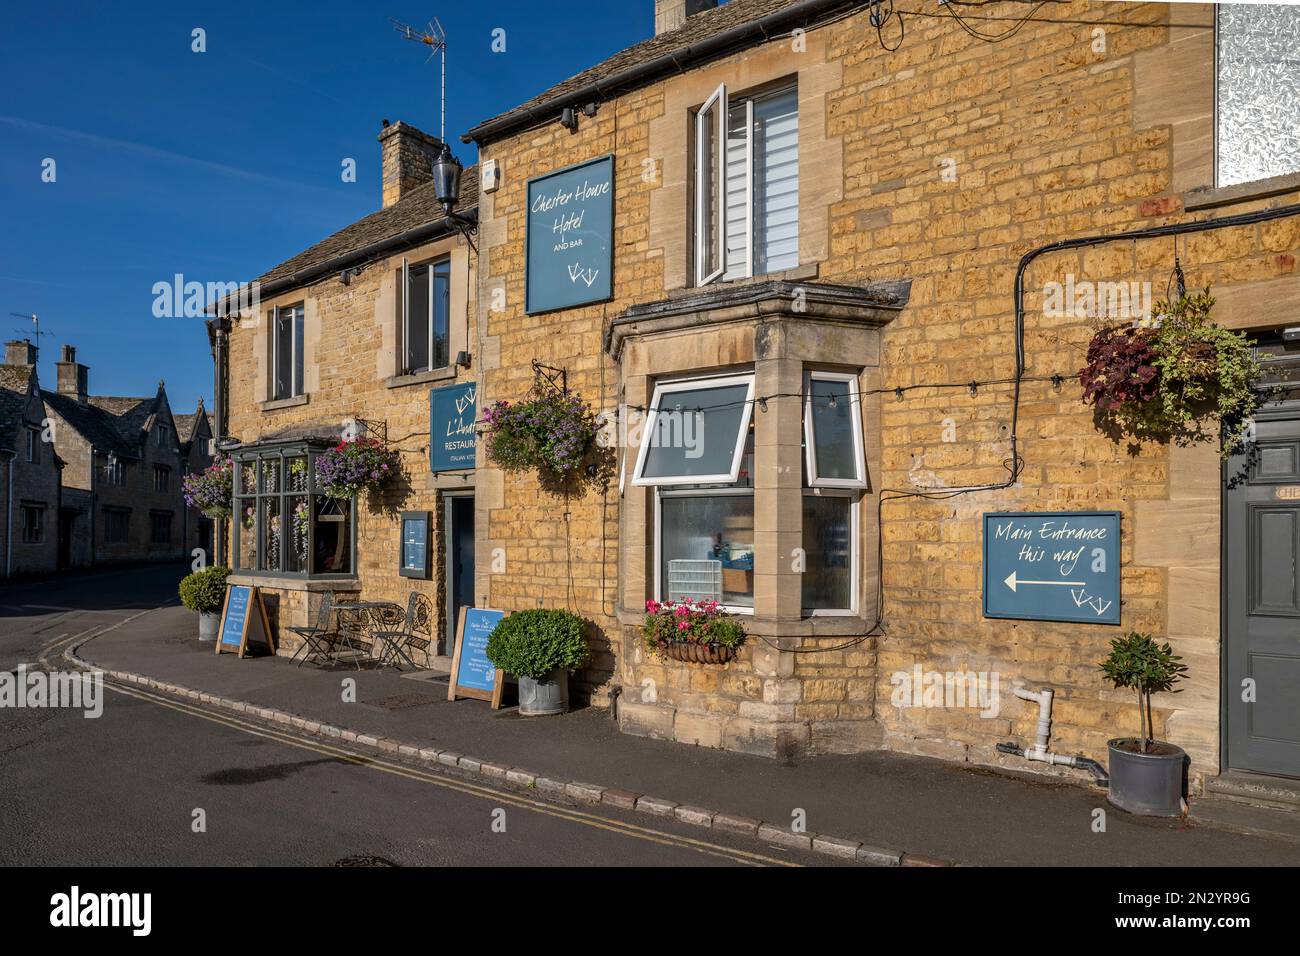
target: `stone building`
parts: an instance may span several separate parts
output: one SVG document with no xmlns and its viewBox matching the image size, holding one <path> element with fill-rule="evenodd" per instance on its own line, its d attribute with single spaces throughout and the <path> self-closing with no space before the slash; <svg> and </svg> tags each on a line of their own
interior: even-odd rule
<svg viewBox="0 0 1300 956">
<path fill-rule="evenodd" d="M 78 362 L 75 347 L 64 345 L 57 366 L 57 390 L 42 392 L 52 425 L 54 446 L 63 463 L 63 500 L 59 515 L 59 536 L 63 543 L 64 565 L 78 567 L 128 562 L 179 559 L 203 544 L 201 515 L 185 506 L 181 482 L 186 473 L 204 468 L 209 460 L 205 438 L 195 449 L 193 439 L 211 431 L 201 410 L 186 423 L 187 434 L 180 434 L 162 381 L 152 397 L 112 397 L 89 394 L 89 367 Z"/>
<path fill-rule="evenodd" d="M 267 308 L 214 330 L 230 361 L 224 438 L 252 457 L 299 458 L 341 435 L 347 421 L 383 421 L 409 467 L 402 487 L 343 516 L 357 555 L 338 577 L 247 573 L 278 592 L 284 612 L 304 620 L 321 589 L 396 598 L 411 586 L 399 573 L 399 508 L 433 514 L 430 590 L 448 595 L 447 568 L 474 572 L 460 599 L 503 610 L 567 606 L 593 623 L 593 660 L 578 683 L 596 706 L 614 706 L 623 731 L 773 757 L 886 748 L 988 765 L 1025 766 L 997 745 L 1033 743 L 1038 710 L 1009 689 L 1054 690 L 1051 750 L 1104 758 L 1107 738 L 1135 734 L 1139 719 L 1130 694 L 1110 688 L 1098 667 L 1113 637 L 1136 629 L 1169 641 L 1190 667 L 1180 693 L 1156 696 L 1156 734 L 1188 750 L 1191 788 L 1228 787 L 1237 772 L 1300 778 L 1300 657 L 1296 649 L 1300 408 L 1283 389 L 1256 415 L 1252 457 L 1222 463 L 1215 444 L 1118 443 L 1098 430 L 1076 379 L 1091 337 L 1103 321 L 1149 321 L 1150 299 L 1178 286 L 1213 289 L 1219 324 L 1252 332 L 1281 376 L 1299 354 L 1289 341 L 1300 334 L 1300 148 L 1295 71 L 1275 51 L 1300 45 L 1300 21 L 1270 8 L 1070 1 L 1028 17 L 1022 4 L 991 5 L 1024 25 L 1000 43 L 969 35 L 946 13 L 873 22 L 869 4 L 839 0 L 659 0 L 655 35 L 469 131 L 481 175 L 466 175 L 461 211 L 478 210 L 472 249 L 425 196 L 424 137 L 401 125 L 385 130 L 385 151 L 420 171 L 385 168 L 383 209 L 267 274 Z M 599 410 L 646 424 L 615 451 L 615 478 L 555 490 L 493 467 L 480 446 L 475 469 L 433 473 L 428 464 L 431 389 L 473 382 L 479 409 L 536 388 L 540 367 Z M 646 603 L 689 588 L 741 614 L 750 638 L 729 664 L 686 663 L 649 656 L 638 638 Z M 402 354 L 410 268 L 448 257 L 452 317 L 439 369 L 407 373 Z M 993 575 L 1010 541 L 1032 522 L 1066 566 L 1074 542 L 1117 531 L 1087 557 L 1105 595 L 1058 569 L 1050 579 Z M 695 456 L 649 436 L 683 410 L 710 435 Z M 944 699 L 954 677 L 1001 681 L 1000 698 Z M 1242 681 L 1259 687 L 1257 703 L 1239 702 Z M 254 515 L 286 513 L 283 495 Z"/>
<path fill-rule="evenodd" d="M 6 343 L 5 363 L 0 366 L 0 578 L 51 571 L 58 566 L 57 518 L 60 505 L 60 463 L 53 449 L 45 439 L 46 411 L 36 373 L 36 347 L 24 340 Z"/>
</svg>

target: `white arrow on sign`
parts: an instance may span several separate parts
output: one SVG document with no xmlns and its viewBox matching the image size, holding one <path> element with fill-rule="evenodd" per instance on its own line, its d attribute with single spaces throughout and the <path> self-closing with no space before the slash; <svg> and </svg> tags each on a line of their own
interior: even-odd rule
<svg viewBox="0 0 1300 956">
<path fill-rule="evenodd" d="M 1042 581 L 1017 579 L 1017 575 L 1014 570 L 1003 582 L 1014 592 L 1016 592 L 1018 585 L 1046 585 L 1069 586 L 1083 586 L 1087 582 L 1069 581 Z"/>
</svg>

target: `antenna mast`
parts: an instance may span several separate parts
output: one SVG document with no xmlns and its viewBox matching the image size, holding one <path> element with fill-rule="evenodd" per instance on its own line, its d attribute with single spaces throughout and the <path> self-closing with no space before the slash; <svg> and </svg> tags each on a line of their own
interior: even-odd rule
<svg viewBox="0 0 1300 956">
<path fill-rule="evenodd" d="M 446 70 L 446 53 L 447 49 L 446 34 L 436 16 L 422 32 L 393 18 L 389 18 L 396 30 L 406 39 L 422 43 L 431 48 L 429 58 L 440 54 L 440 115 L 439 138 L 445 144 Z"/>
<path fill-rule="evenodd" d="M 42 336 L 52 336 L 51 332 L 41 330 L 39 316 L 34 313 L 24 313 L 10 312 L 11 316 L 22 318 L 26 320 L 30 320 L 34 327 L 34 332 L 28 332 L 24 329 L 14 329 L 14 331 L 21 334 L 34 336 L 38 350 L 40 349 Z"/>
</svg>

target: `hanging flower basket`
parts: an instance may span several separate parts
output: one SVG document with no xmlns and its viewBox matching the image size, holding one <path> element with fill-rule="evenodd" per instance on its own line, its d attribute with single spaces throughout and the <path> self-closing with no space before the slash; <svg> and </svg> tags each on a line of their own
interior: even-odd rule
<svg viewBox="0 0 1300 956">
<path fill-rule="evenodd" d="M 1254 387 L 1262 372 L 1245 334 L 1223 329 L 1210 319 L 1214 300 L 1207 289 L 1172 302 L 1161 301 L 1154 306 L 1159 321 L 1153 327 L 1111 326 L 1100 329 L 1089 344 L 1086 366 L 1078 372 L 1085 404 L 1093 404 L 1098 427 L 1114 436 L 1189 445 L 1223 436 L 1222 457 L 1230 457 L 1241 446 L 1250 417 L 1259 401 Z"/>
<path fill-rule="evenodd" d="M 596 434 L 595 416 L 590 407 L 580 396 L 548 389 L 517 403 L 498 401 L 484 412 L 487 456 L 496 466 L 509 473 L 535 469 L 561 479 L 580 468 Z"/>
<path fill-rule="evenodd" d="M 679 661 L 706 664 L 724 664 L 734 659 L 737 649 L 745 642 L 745 634 L 739 619 L 720 610 L 718 602 L 711 600 L 684 600 L 677 602 L 647 601 L 643 628 L 643 644 L 651 654 Z"/>
<path fill-rule="evenodd" d="M 228 456 L 221 456 L 202 472 L 187 474 L 183 480 L 183 496 L 188 507 L 195 508 L 210 519 L 219 520 L 229 517 L 232 512 L 233 482 L 233 462 Z"/>
<path fill-rule="evenodd" d="M 362 492 L 380 488 L 400 471 L 399 453 L 375 439 L 360 438 L 343 442 L 315 457 L 316 485 L 329 498 L 352 499 Z"/>
</svg>

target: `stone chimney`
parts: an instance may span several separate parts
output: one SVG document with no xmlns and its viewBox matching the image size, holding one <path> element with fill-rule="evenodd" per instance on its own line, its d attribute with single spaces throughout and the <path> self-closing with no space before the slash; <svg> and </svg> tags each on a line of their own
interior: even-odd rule
<svg viewBox="0 0 1300 956">
<path fill-rule="evenodd" d="M 73 346 L 65 344 L 61 349 L 61 360 L 56 364 L 57 376 L 57 390 L 59 394 L 73 397 L 81 404 L 86 404 L 88 393 L 88 368 L 76 362 L 76 351 Z"/>
<path fill-rule="evenodd" d="M 10 365 L 27 366 L 32 366 L 36 364 L 37 356 L 37 347 L 28 340 L 12 340 L 6 343 L 5 363 Z"/>
<path fill-rule="evenodd" d="M 655 32 L 656 36 L 669 31 L 678 29 L 685 24 L 687 18 L 701 12 L 718 7 L 718 0 L 655 0 Z"/>
<path fill-rule="evenodd" d="M 384 119 L 384 126 L 378 138 L 381 145 L 382 185 L 382 207 L 386 208 L 401 199 L 413 189 L 432 180 L 431 163 L 442 147 L 442 140 L 401 121 L 391 125 Z"/>
</svg>

